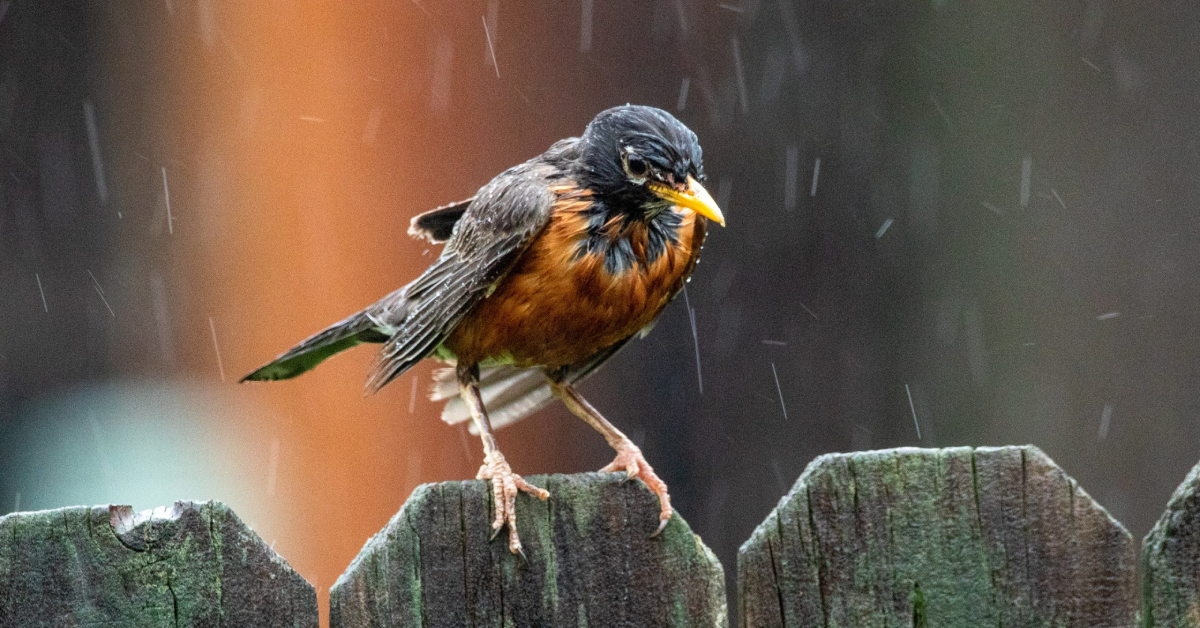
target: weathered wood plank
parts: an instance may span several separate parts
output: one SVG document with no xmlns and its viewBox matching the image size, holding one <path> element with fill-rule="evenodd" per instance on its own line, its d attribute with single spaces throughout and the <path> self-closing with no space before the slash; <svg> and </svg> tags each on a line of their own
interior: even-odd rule
<svg viewBox="0 0 1200 628">
<path fill-rule="evenodd" d="M 8 515 L 0 518 L 0 627 L 40 628 L 101 625 L 119 627 L 165 626 L 186 627 L 215 626 L 316 628 L 318 619 L 315 591 L 221 502 L 178 502 L 173 506 L 135 515 L 128 506 L 78 507 Z"/>
<path fill-rule="evenodd" d="M 518 523 L 528 563 L 508 552 L 502 539 L 490 542 L 491 492 L 486 481 L 449 482 L 419 486 L 397 515 L 367 544 L 331 590 L 331 628 L 505 626 L 574 627 L 601 626 L 678 627 L 726 626 L 724 575 L 718 560 L 677 514 L 659 537 L 650 538 L 657 524 L 658 500 L 638 481 L 622 483 L 618 474 L 530 476 L 529 481 L 550 491 L 552 498 L 544 503 L 522 494 L 518 499 Z"/>
<path fill-rule="evenodd" d="M 1142 543 L 1143 588 L 1143 625 L 1156 628 L 1200 627 L 1200 465 L 1197 465 L 1173 494 L 1164 513 Z"/>
<path fill-rule="evenodd" d="M 742 627 L 965 627 L 988 626 L 1118 627 L 1135 625 L 1134 549 L 1130 535 L 1048 458 L 1035 447 L 903 449 L 822 456 L 810 464 L 791 491 L 739 551 L 739 618 Z"/>
</svg>

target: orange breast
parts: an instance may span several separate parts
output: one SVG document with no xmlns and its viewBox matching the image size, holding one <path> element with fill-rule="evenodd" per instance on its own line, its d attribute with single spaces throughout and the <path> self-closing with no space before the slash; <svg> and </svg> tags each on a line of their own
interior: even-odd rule
<svg viewBox="0 0 1200 628">
<path fill-rule="evenodd" d="M 689 210 L 682 210 L 678 242 L 667 246 L 666 252 L 647 265 L 645 255 L 648 234 L 645 226 L 637 222 L 620 235 L 629 238 L 638 261 L 631 269 L 614 274 L 605 269 L 602 254 L 577 256 L 579 242 L 587 236 L 587 193 L 574 189 L 564 193 L 556 204 L 549 223 L 490 295 L 472 310 L 443 344 L 457 356 L 460 363 L 477 363 L 489 359 L 507 359 L 519 366 L 564 366 L 590 358 L 600 350 L 634 334 L 656 318 L 693 269 L 704 232 L 704 221 Z"/>
</svg>

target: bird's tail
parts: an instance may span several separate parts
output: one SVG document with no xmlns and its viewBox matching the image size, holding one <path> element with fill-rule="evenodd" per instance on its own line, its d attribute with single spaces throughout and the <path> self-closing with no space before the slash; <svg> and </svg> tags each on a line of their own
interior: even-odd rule
<svg viewBox="0 0 1200 628">
<path fill-rule="evenodd" d="M 552 401 L 553 395 L 545 372 L 539 368 L 521 368 L 510 365 L 497 365 L 480 368 L 479 389 L 493 430 L 504 427 L 532 414 Z M 448 424 L 455 424 L 466 421 L 471 418 L 470 410 L 460 396 L 455 368 L 445 368 L 434 372 L 434 384 L 429 395 L 432 401 L 446 401 L 441 418 Z M 571 384 L 577 384 L 593 373 L 633 337 L 632 336 L 610 346 L 588 359 L 568 367 L 564 379 Z M 471 434 L 477 433 L 477 427 L 473 423 L 470 427 Z"/>
<path fill-rule="evenodd" d="M 540 369 L 522 369 L 507 365 L 481 368 L 479 389 L 493 429 L 498 429 L 524 418 L 548 404 L 553 398 L 547 379 Z M 454 368 L 436 370 L 430 399 L 434 401 L 446 401 L 441 418 L 450 425 L 470 420 L 470 411 L 459 395 L 458 383 Z M 472 424 L 469 430 L 474 434 L 477 428 Z"/>
<path fill-rule="evenodd" d="M 379 329 L 378 323 L 364 310 L 314 335 L 243 378 L 241 381 L 267 381 L 288 379 L 308 371 L 327 358 L 344 350 L 364 342 L 385 342 L 389 336 Z"/>
</svg>

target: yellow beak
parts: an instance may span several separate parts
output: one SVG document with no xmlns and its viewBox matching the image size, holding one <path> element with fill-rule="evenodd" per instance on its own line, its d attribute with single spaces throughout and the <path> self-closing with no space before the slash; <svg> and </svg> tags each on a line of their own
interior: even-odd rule
<svg viewBox="0 0 1200 628">
<path fill-rule="evenodd" d="M 725 220 L 721 211 L 714 200 L 704 187 L 693 177 L 688 176 L 688 189 L 681 192 L 669 186 L 654 182 L 649 183 L 650 190 L 662 198 L 680 207 L 686 208 L 715 221 L 723 227 L 725 226 Z"/>
</svg>

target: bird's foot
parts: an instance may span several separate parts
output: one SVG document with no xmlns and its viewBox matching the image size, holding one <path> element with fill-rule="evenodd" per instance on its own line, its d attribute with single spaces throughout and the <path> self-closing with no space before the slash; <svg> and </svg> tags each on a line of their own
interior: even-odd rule
<svg viewBox="0 0 1200 628">
<path fill-rule="evenodd" d="M 549 497 L 549 493 L 543 489 L 532 485 L 520 476 L 514 473 L 502 454 L 497 450 L 486 455 L 485 460 L 477 475 L 477 479 L 486 479 L 491 481 L 495 507 L 495 517 L 492 524 L 493 531 L 492 540 L 497 536 L 507 522 L 509 529 L 509 550 L 513 553 L 523 555 L 521 542 L 518 535 L 515 502 L 519 491 L 530 493 L 544 501 Z"/>
<path fill-rule="evenodd" d="M 653 493 L 658 496 L 661 506 L 659 518 L 660 524 L 652 536 L 657 536 L 665 528 L 673 513 L 666 484 L 656 474 L 644 457 L 641 451 L 632 441 L 625 439 L 617 448 L 617 456 L 611 463 L 602 468 L 600 472 L 616 472 L 625 471 L 627 480 L 637 477 L 642 480 Z"/>
</svg>

